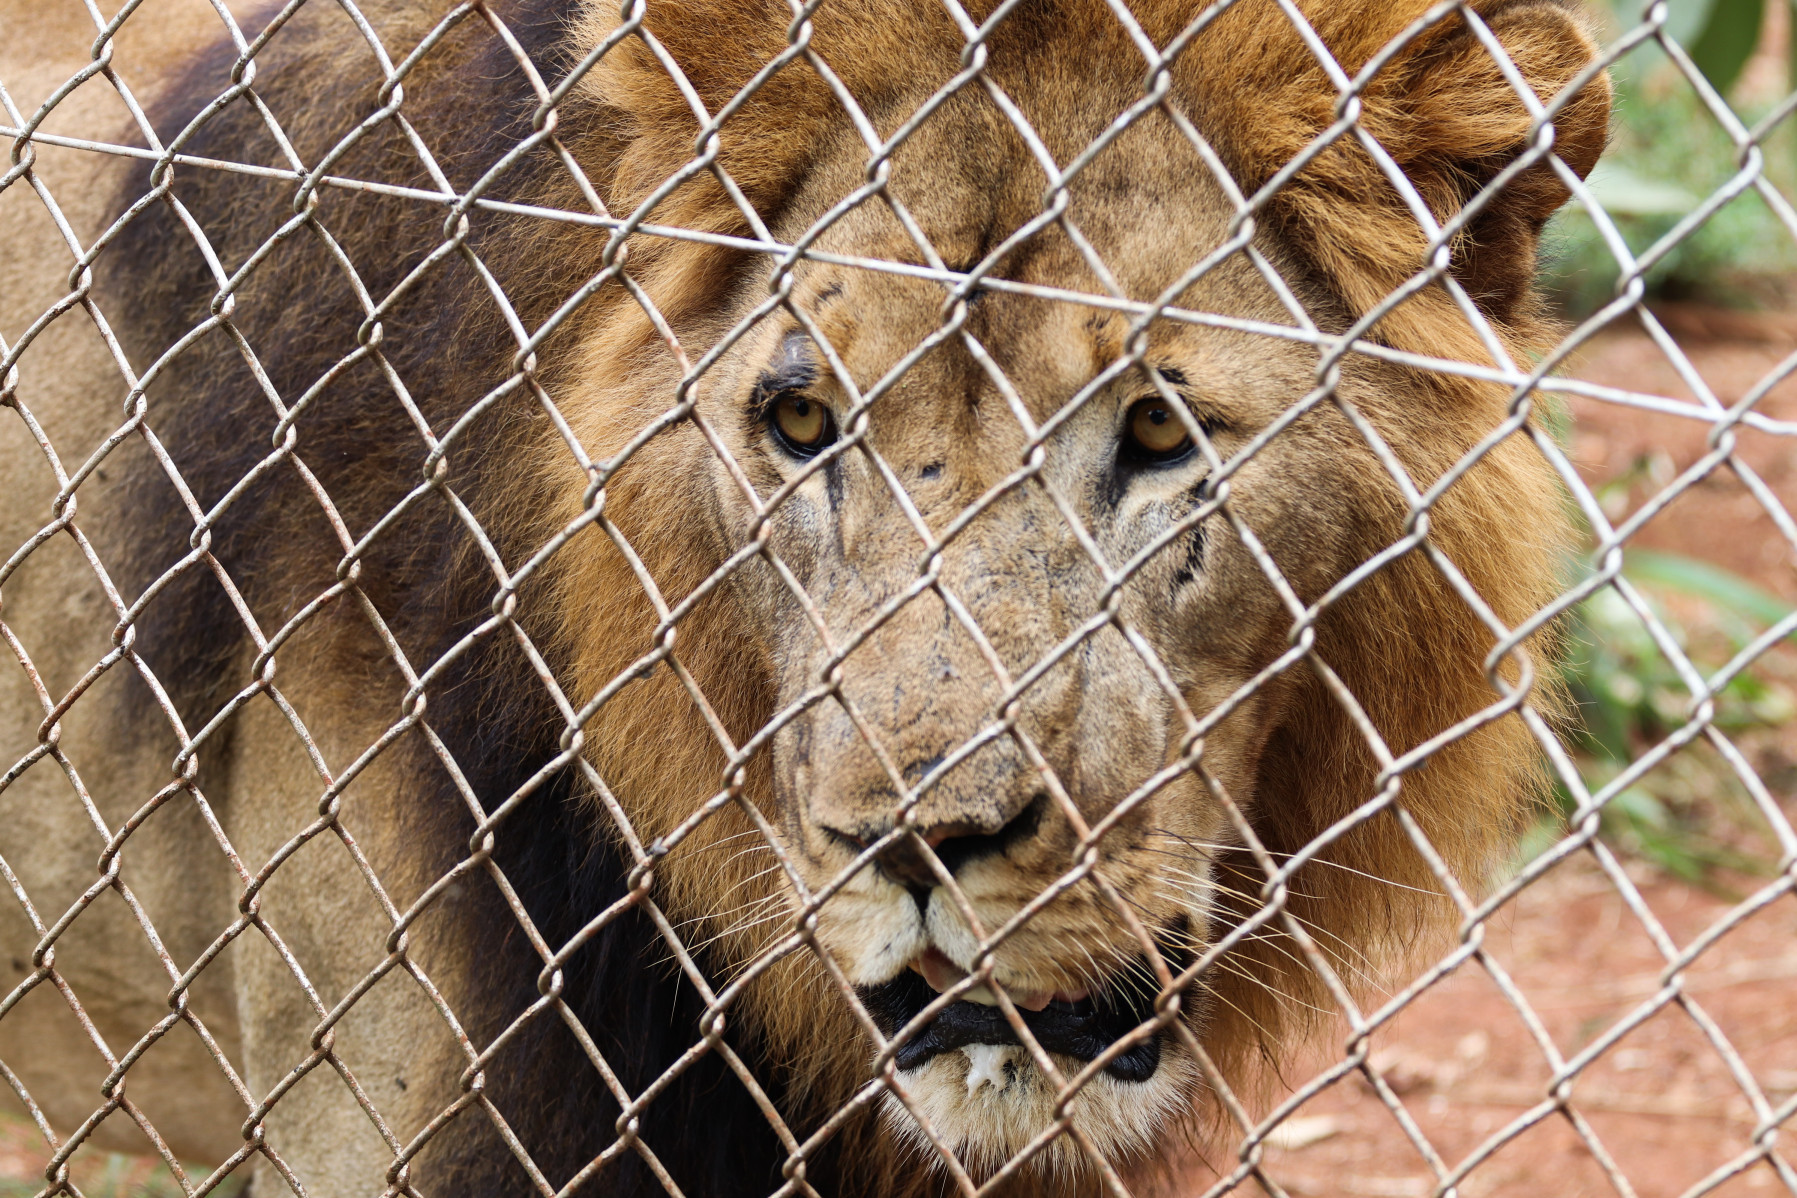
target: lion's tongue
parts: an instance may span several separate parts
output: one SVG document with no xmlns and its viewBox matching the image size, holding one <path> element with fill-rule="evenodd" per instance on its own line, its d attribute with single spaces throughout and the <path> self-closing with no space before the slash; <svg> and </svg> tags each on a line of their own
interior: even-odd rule
<svg viewBox="0 0 1797 1198">
<path fill-rule="evenodd" d="M 934 991 L 941 994 L 966 976 L 966 972 L 954 964 L 938 949 L 932 947 L 911 964 L 911 968 L 920 974 Z M 1008 986 L 1006 991 L 1017 1007 L 1037 1013 L 1045 1009 L 1051 1001 L 1076 1002 L 1085 997 L 1085 992 L 1067 993 L 1023 990 Z M 961 1000 L 987 1006 L 998 1006 L 998 999 L 987 986 L 975 986 L 960 996 Z"/>
</svg>

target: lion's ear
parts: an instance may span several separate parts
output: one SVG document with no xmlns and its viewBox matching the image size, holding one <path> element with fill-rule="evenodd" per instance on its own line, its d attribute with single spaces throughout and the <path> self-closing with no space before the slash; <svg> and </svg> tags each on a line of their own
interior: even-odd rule
<svg viewBox="0 0 1797 1198">
<path fill-rule="evenodd" d="M 1462 25 L 1435 47 L 1418 48 L 1383 87 L 1368 89 L 1368 127 L 1390 148 L 1440 220 L 1449 219 L 1530 147 L 1532 119 L 1518 91 L 1482 38 Z M 1527 294 L 1534 270 L 1538 238 L 1544 222 L 1568 197 L 1569 191 L 1545 159 L 1508 181 L 1484 203 L 1453 247 L 1454 270 L 1476 302 L 1497 318 L 1506 318 Z M 1488 4 L 1487 27 L 1508 54 L 1517 74 L 1544 104 L 1552 103 L 1593 60 L 1598 48 L 1564 4 L 1536 0 L 1504 6 Z M 1582 179 L 1595 165 L 1606 144 L 1611 97 L 1607 76 L 1598 76 L 1572 96 L 1554 117 L 1553 151 Z"/>
<path fill-rule="evenodd" d="M 829 85 L 804 57 L 795 58 L 760 80 L 748 95 L 740 94 L 780 56 L 791 51 L 792 8 L 783 0 L 653 0 L 643 11 L 643 28 L 660 48 L 658 53 L 643 37 L 627 36 L 591 71 L 576 96 L 605 110 L 601 122 L 616 160 L 594 167 L 625 203 L 634 203 L 692 160 L 700 124 L 693 111 L 693 97 L 711 114 L 736 105 L 722 127 L 718 148 L 721 161 L 750 202 L 766 216 L 782 202 L 815 153 L 828 125 L 844 123 L 844 109 Z M 808 43 L 860 105 L 876 106 L 896 90 L 953 74 L 961 40 L 951 20 L 935 6 L 831 3 L 812 14 Z M 598 46 L 620 26 L 615 0 L 587 0 L 575 25 L 573 45 Z M 690 196 L 656 218 L 667 223 L 676 212 L 682 220 L 710 227 Z M 706 203 L 728 224 L 727 205 L 700 180 Z"/>
<path fill-rule="evenodd" d="M 695 138 L 701 127 L 691 100 L 715 114 L 788 45 L 783 35 L 791 15 L 779 0 L 662 0 L 647 7 L 642 26 L 655 44 L 627 33 L 584 79 L 572 98 L 595 105 L 603 115 L 593 125 L 607 134 L 585 165 L 614 205 L 627 211 L 696 156 Z M 762 85 L 749 105 L 728 123 L 719 148 L 726 165 L 757 209 L 769 203 L 802 164 L 810 114 L 829 97 L 814 73 L 802 65 L 782 70 Z M 654 219 L 712 227 L 722 224 L 736 231 L 728 200 L 702 177 L 697 192 L 690 188 Z M 604 0 L 584 5 L 572 43 L 583 47 L 601 45 L 620 25 L 616 5 Z M 733 153 L 744 127 L 769 125 L 761 110 L 781 110 L 787 115 L 784 129 L 761 128 L 752 158 Z"/>
<path fill-rule="evenodd" d="M 1556 0 L 1476 0 L 1471 6 L 1515 67 L 1509 75 L 1479 32 L 1453 9 L 1410 38 L 1384 60 L 1361 93 L 1361 125 L 1393 159 L 1439 221 L 1447 222 L 1476 199 L 1480 207 L 1452 246 L 1453 272 L 1489 317 L 1508 322 L 1528 297 L 1541 227 L 1569 193 L 1545 160 L 1506 182 L 1498 192 L 1480 199 L 1481 191 L 1531 146 L 1532 117 L 1512 80 L 1521 79 L 1545 106 L 1556 102 L 1594 60 L 1598 48 L 1570 5 Z M 1377 304 L 1421 267 L 1428 240 L 1401 194 L 1352 131 L 1315 156 L 1273 199 L 1267 212 L 1358 315 Z M 1221 50 L 1240 55 L 1255 86 L 1241 88 L 1244 74 L 1216 78 L 1199 84 L 1215 116 L 1252 132 L 1229 141 L 1245 185 L 1258 186 L 1288 164 L 1336 121 L 1339 95 L 1292 24 L 1273 3 L 1256 1 L 1256 9 L 1221 27 Z M 1422 0 L 1305 3 L 1312 26 L 1350 76 L 1383 53 L 1430 7 Z M 1554 152 L 1582 178 L 1595 165 L 1609 134 L 1610 84 L 1598 73 L 1565 100 L 1554 116 Z M 1385 336 L 1403 335 L 1416 320 L 1395 314 L 1380 326 Z M 1207 58 L 1202 34 L 1192 48 Z"/>
</svg>

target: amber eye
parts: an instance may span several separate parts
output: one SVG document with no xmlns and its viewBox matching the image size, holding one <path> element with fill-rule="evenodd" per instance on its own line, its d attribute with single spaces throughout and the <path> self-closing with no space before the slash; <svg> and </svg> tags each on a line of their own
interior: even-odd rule
<svg viewBox="0 0 1797 1198">
<path fill-rule="evenodd" d="M 1157 396 L 1137 401 L 1127 413 L 1127 432 L 1133 449 L 1144 458 L 1153 461 L 1168 461 L 1185 455 L 1193 446 L 1185 425 L 1170 403 Z"/>
<path fill-rule="evenodd" d="M 828 409 L 822 404 L 801 394 L 787 393 L 776 400 L 769 415 L 780 438 L 791 451 L 801 456 L 813 456 L 834 440 L 834 427 Z"/>
</svg>

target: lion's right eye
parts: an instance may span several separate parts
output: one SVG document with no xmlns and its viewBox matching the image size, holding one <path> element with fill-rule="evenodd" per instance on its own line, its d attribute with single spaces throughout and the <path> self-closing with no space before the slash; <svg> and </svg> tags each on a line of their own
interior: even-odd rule
<svg viewBox="0 0 1797 1198">
<path fill-rule="evenodd" d="M 779 397 L 770 410 L 770 420 L 778 438 L 787 450 L 801 457 L 812 457 L 836 440 L 836 430 L 828 408 L 817 401 L 796 393 L 788 393 Z"/>
<path fill-rule="evenodd" d="M 1126 450 L 1129 456 L 1144 464 L 1170 464 L 1188 456 L 1194 447 L 1186 426 L 1170 403 L 1155 396 L 1136 401 L 1125 416 Z"/>
</svg>

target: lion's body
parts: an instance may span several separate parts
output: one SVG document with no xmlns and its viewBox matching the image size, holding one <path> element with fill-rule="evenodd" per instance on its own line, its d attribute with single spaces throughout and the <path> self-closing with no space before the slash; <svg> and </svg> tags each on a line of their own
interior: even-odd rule
<svg viewBox="0 0 1797 1198">
<path fill-rule="evenodd" d="M 554 948 L 628 894 L 633 855 L 733 784 L 787 837 L 814 888 L 854 857 L 828 837 L 874 840 L 891 798 L 837 708 L 811 707 L 736 776 L 709 720 L 742 745 L 810 684 L 818 654 L 769 572 L 749 573 L 707 593 L 676 626 L 679 664 L 711 705 L 702 713 L 673 668 L 656 661 L 582 728 L 589 773 L 564 767 L 566 718 L 539 679 L 548 670 L 575 707 L 632 674 L 661 618 L 636 571 L 595 526 L 570 540 L 516 593 L 516 624 L 469 636 L 492 620 L 492 554 L 512 569 L 581 516 L 589 479 L 528 387 L 501 397 L 445 454 L 439 490 L 411 506 L 340 569 L 347 549 L 413 491 L 435 437 L 514 369 L 509 320 L 452 252 L 430 280 L 383 312 L 370 338 L 332 243 L 385 296 L 443 238 L 444 207 L 325 188 L 319 227 L 281 241 L 225 313 L 253 349 L 266 386 L 215 328 L 156 372 L 144 415 L 188 494 L 134 430 L 79 489 L 75 526 L 128 604 L 191 551 L 192 505 L 208 510 L 274 451 L 277 420 L 265 390 L 292 404 L 359 342 L 369 345 L 295 421 L 293 458 L 263 470 L 212 526 L 195 567 L 176 574 L 134 620 L 129 652 L 63 715 L 55 741 L 109 830 L 164 796 L 124 844 L 121 878 L 167 950 L 161 962 L 119 888 L 105 888 L 55 944 L 55 978 L 0 1014 L 0 1055 L 64 1135 L 100 1105 L 108 1069 L 54 983 L 65 980 L 115 1058 L 168 1016 L 173 981 L 233 928 L 120 1092 L 182 1157 L 216 1162 L 243 1148 L 249 1106 L 274 1096 L 255 1192 L 275 1194 L 276 1156 L 318 1197 L 377 1192 L 395 1155 L 463 1092 L 465 1051 L 436 1003 L 483 1047 L 540 997 L 535 939 Z M 842 688 L 876 726 L 892 729 L 901 771 L 972 735 L 990 719 L 992 659 L 1019 675 L 1089 614 L 1101 588 L 1073 537 L 1036 532 L 1060 518 L 1023 487 L 970 527 L 939 562 L 992 645 L 939 631 L 950 622 L 933 592 L 870 637 L 862 661 L 922 662 L 928 687 L 902 686 L 902 664 L 850 670 Z M 1018 707 L 1019 726 L 1069 780 L 1062 806 L 999 741 L 937 783 L 918 815 L 960 834 L 1006 823 L 1014 789 L 1042 826 L 1032 843 L 967 876 L 980 917 L 998 922 L 1067 869 L 1075 808 L 1091 821 L 1183 748 L 1154 676 L 1106 631 L 1046 674 Z M 1366 578 L 1317 624 L 1317 653 L 1402 755 L 1499 698 L 1484 672 L 1494 636 L 1418 551 Z M 527 1183 L 480 1104 L 509 1128 L 557 1187 L 615 1140 L 619 1108 L 558 1011 L 525 1024 L 481 1076 L 479 1102 L 421 1150 L 406 1177 L 424 1194 L 520 1193 Z M 1325 400 L 1231 479 L 1236 510 L 1303 603 L 1403 536 L 1409 505 L 1363 437 Z M 1290 853 L 1373 797 L 1381 761 L 1316 672 L 1303 661 L 1209 729 L 1204 764 L 1274 853 Z M 1163 650 L 1188 707 L 1200 717 L 1283 652 L 1293 616 L 1242 540 L 1217 518 L 1144 565 L 1124 614 Z M 1099 1075 L 1082 1125 L 1124 1161 L 1151 1163 L 1157 1140 L 1193 1107 L 1200 1041 L 1229 1070 L 1299 1032 L 1298 1009 L 1271 995 L 1320 993 L 1274 925 L 1207 981 L 1149 1085 Z M 1155 116 L 1092 162 L 1068 210 L 1131 298 L 1152 298 L 1230 233 L 1228 200 L 1171 122 Z M 1397 196 L 1372 199 L 1377 172 L 1340 147 L 1264 213 L 1256 244 L 1325 327 L 1343 328 L 1414 270 L 1425 243 Z M 1199 41 L 1174 90 L 1244 184 L 1259 185 L 1334 117 L 1318 73 L 1270 3 L 1244 5 Z M 1506 627 L 1535 613 L 1552 594 L 1565 531 L 1552 471 L 1520 436 L 1485 454 L 1430 510 L 1430 538 Z M 986 99 L 968 93 L 944 105 L 894 159 L 892 187 L 953 268 L 976 261 L 1040 209 L 1042 177 Z M 1016 467 L 1025 444 L 1007 405 L 970 361 L 943 350 L 873 408 L 872 435 L 936 530 Z M 1433 88 L 1470 40 L 1443 35 L 1367 91 L 1368 125 L 1447 212 L 1513 153 L 1528 121 L 1489 63 Z M 1140 54 L 1100 4 L 1021 5 L 992 40 L 990 73 L 1066 163 L 1141 93 Z M 1260 875 L 1221 808 L 1191 772 L 1171 782 L 1120 827 L 1112 869 L 1151 919 L 1178 922 L 1184 952 L 1213 942 L 1256 903 Z M 703 1003 L 639 905 L 593 934 L 562 970 L 558 991 L 630 1094 L 640 1093 L 697 1040 Z M 801 1139 L 866 1077 L 873 1048 L 809 950 L 783 959 L 730 1006 L 730 1041 Z M 790 241 L 862 181 L 867 149 L 810 67 L 775 75 L 727 126 L 723 161 L 778 240 Z M 692 422 L 676 423 L 608 481 L 611 529 L 677 606 L 750 532 L 726 474 Z M 592 461 L 614 454 L 675 402 L 683 368 L 615 282 L 582 306 L 531 363 Z M 728 801 L 661 862 L 647 890 L 716 985 L 791 928 L 771 854 L 736 851 L 757 833 Z M 1390 813 L 1350 831 L 1286 899 L 1338 964 L 1379 958 L 1452 922 L 1446 899 L 1418 899 L 1379 880 L 1433 886 L 1430 869 Z M 561 138 L 615 213 L 625 213 L 687 160 L 696 126 L 640 41 L 627 41 L 570 96 Z M 1513 828 L 1535 784 L 1531 736 L 1514 715 L 1446 745 L 1405 776 L 1404 804 L 1447 864 L 1470 886 Z M 529 80 L 477 19 L 453 32 L 406 82 L 404 111 L 458 189 L 530 132 Z M 858 552 L 854 537 L 905 518 L 847 458 L 797 488 L 787 512 L 829 509 L 835 549 L 805 523 L 778 523 L 772 541 L 842 635 L 919 569 L 917 542 Z M 786 1157 L 718 1051 L 703 1056 L 648 1107 L 643 1138 L 689 1194 L 763 1193 Z M 308 5 L 258 61 L 260 94 L 307 165 L 377 107 L 375 63 L 336 6 Z M 213 310 L 218 280 L 159 201 L 101 255 L 94 294 L 140 372 Z M 858 0 L 820 9 L 816 44 L 884 136 L 960 67 L 948 18 Z M 1507 418 L 1504 389 L 1350 357 L 1340 387 L 1424 489 Z M 30 654 L 52 704 L 113 649 L 114 606 L 66 530 L 0 581 L 0 618 Z M 1126 323 L 1097 309 L 990 294 L 971 327 L 1017 388 L 1016 404 L 1040 422 L 1122 352 Z M 0 854 L 52 924 L 94 885 L 106 837 L 54 755 L 0 789 Z M 43 330 L 23 357 L 18 392 L 70 470 L 123 423 L 128 389 L 108 349 L 78 306 Z M 1225 458 L 1315 386 L 1314 350 L 1215 328 L 1156 328 L 1157 351 L 1216 397 Z M 808 264 L 796 274 L 796 302 L 863 388 L 940 319 L 940 286 Z M 631 269 L 694 361 L 765 294 L 762 260 L 704 244 L 632 241 Z M 580 226 L 477 213 L 467 243 L 530 330 L 600 269 L 606 235 Z M 821 939 L 852 983 L 877 988 L 931 943 L 969 955 L 941 899 L 897 928 L 912 901 L 869 866 L 819 915 Z M 1459 246 L 1460 276 L 1518 357 L 1544 327 L 1526 292 L 1537 228 L 1558 186 L 1526 174 Z M 650 23 L 714 111 L 784 43 L 784 19 L 759 7 L 652 2 Z M 188 56 L 201 5 L 151 1 L 120 41 L 165 138 L 230 84 L 231 47 Z M 9 345 L 61 296 L 72 258 L 22 182 L 0 193 L 0 337 Z M 292 215 L 293 183 L 177 168 L 183 209 L 205 229 L 227 274 Z M 984 1114 L 964 1097 L 958 1056 L 935 1056 L 914 1075 L 919 1104 L 978 1168 L 991 1168 L 1046 1121 L 1048 1090 Z M 732 412 L 797 333 L 768 320 L 702 375 L 697 406 L 765 496 L 785 475 Z M 1077 980 L 1040 945 L 1072 937 L 1095 953 L 1093 969 L 1135 952 L 1101 903 L 1076 890 L 998 954 L 1005 986 L 1069 991 Z M 148 164 L 39 149 L 41 176 L 84 245 L 149 186 Z M 912 1192 L 891 1180 L 905 1117 L 889 1106 L 852 1122 L 808 1169 L 825 1192 Z M 1548 3 L 1478 4 L 1550 98 L 1584 64 L 1590 44 Z M 0 546 L 10 553 L 52 520 L 55 480 L 22 421 L 0 412 Z M 91 33 L 21 19 L 0 49 L 0 77 L 27 111 L 79 66 Z M 1486 354 L 1438 286 L 1385 317 L 1376 332 L 1397 350 L 1478 361 Z M 538 63 L 567 66 L 611 27 L 544 0 L 494 6 Z M 1186 308 L 1289 323 L 1280 299 L 1239 255 L 1180 296 Z M 1177 498 L 1078 498 L 1112 561 L 1126 560 Z M 184 152 L 222 159 L 284 161 L 249 105 L 239 101 L 202 128 Z M 1377 3 L 1312 15 L 1351 71 L 1409 19 Z M 44 703 L 22 670 L 0 665 L 0 765 L 39 746 Z M 819 240 L 838 255 L 916 260 L 900 224 L 875 207 L 852 212 Z M 994 278 L 1102 292 L 1067 237 L 1012 254 Z M 753 232 L 708 175 L 671 194 L 651 222 L 749 235 Z M 433 185 L 390 124 L 332 165 L 332 174 Z M 47 131 L 116 140 L 124 115 L 102 79 L 67 102 Z M 18 904 L 0 903 L 0 990 L 48 976 Z M 498 194 L 580 209 L 568 172 L 545 153 L 518 162 Z M 1562 116 L 1560 152 L 1587 171 L 1603 136 L 1601 86 Z M 475 804 L 489 813 L 514 796 L 489 846 L 432 895 L 400 946 L 393 919 L 467 859 Z M 439 7 L 396 0 L 370 6 L 397 54 L 425 31 Z M 246 612 L 267 639 L 322 593 L 334 596 L 256 671 Z M 605 1193 L 661 1192 L 634 1150 L 610 1166 Z M 1164 43 L 1194 5 L 1137 4 L 1150 36 Z M 128 1109 L 114 1110 L 97 1141 L 148 1149 Z M 189 736 L 209 727 L 188 785 L 176 786 L 181 720 Z M 415 705 L 397 657 L 416 672 L 457 648 Z M 1166 845 L 1222 845 L 1193 855 L 1169 889 Z M 389 968 L 317 1039 L 326 1013 Z M 823 773 L 835 808 L 792 780 Z M 1099 434 L 1069 421 L 1066 457 Z M 1047 1158 L 1075 1190 L 1072 1148 Z M 612 822 L 614 800 L 632 822 L 635 847 Z"/>
<path fill-rule="evenodd" d="M 2 619 L 33 641 L 31 653 L 45 687 L 63 694 L 106 652 L 110 607 L 72 542 L 58 537 L 6 581 Z M 32 769 L 5 791 L 0 850 L 52 922 L 92 884 L 102 839 L 87 822 L 68 783 L 52 769 Z M 79 459 L 96 449 L 122 418 L 122 383 L 90 321 L 60 320 L 45 330 L 33 351 L 44 367 L 30 370 L 43 398 L 32 406 L 58 450 Z M 60 997 L 47 990 L 30 995 L 0 1023 L 0 1053 L 65 1131 L 85 1120 L 107 1068 Z M 166 993 L 155 995 L 154 956 L 121 903 L 101 902 L 61 958 L 91 1000 L 93 1017 L 108 1029 L 148 1027 L 167 1012 Z M 73 260 L 43 204 L 24 187 L 0 192 L 0 222 L 9 250 L 0 260 L 0 323 L 9 346 L 65 293 Z M 12 100 L 28 113 L 83 66 L 93 28 L 81 8 L 8 0 L 0 9 L 0 72 Z M 82 770 L 102 817 L 115 827 L 141 799 L 136 786 L 168 765 L 114 739 L 118 699 L 111 679 L 96 694 L 111 701 L 79 706 L 66 719 L 68 744 L 108 746 Z M 57 485 L 21 420 L 0 420 L 0 471 L 9 495 L 0 506 L 0 532 L 12 550 L 27 542 L 45 523 Z M 90 239 L 103 228 L 123 178 L 124 163 L 65 151 L 44 153 L 39 168 L 77 236 Z M 148 871 L 135 885 L 174 953 L 191 958 L 213 935 L 202 873 Z M 191 1044 L 172 1042 L 156 1078 L 143 1079 L 142 1102 L 185 1107 L 194 1128 L 215 1126 L 232 1115 Z M 25 675 L 14 666 L 0 679 L 0 753 L 15 763 L 36 744 L 44 712 Z M 80 137 L 115 136 L 124 113 L 108 89 L 88 87 L 64 102 L 47 129 Z M 17 903 L 9 901 L 0 915 L 0 967 L 9 990 L 27 976 L 35 935 Z M 178 61 L 208 14 L 189 10 L 173 15 L 165 37 L 132 36 L 132 50 L 161 65 Z M 196 989 L 195 998 L 233 1052 L 240 1045 L 227 971 Z M 157 858 L 197 862 L 194 837 L 205 829 L 186 812 L 155 833 Z M 188 1154 L 229 1152 L 229 1138 L 202 1134 L 179 1145 Z M 144 1142 L 112 1120 L 101 1133 L 128 1151 L 145 1151 Z M 104 484 L 115 506 L 120 476 L 109 470 Z M 108 506 L 97 490 L 80 501 L 97 512 Z M 126 72 L 139 86 L 155 75 L 140 69 Z M 200 884 L 190 893 L 183 875 Z"/>
</svg>

